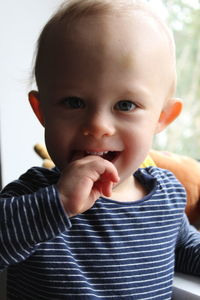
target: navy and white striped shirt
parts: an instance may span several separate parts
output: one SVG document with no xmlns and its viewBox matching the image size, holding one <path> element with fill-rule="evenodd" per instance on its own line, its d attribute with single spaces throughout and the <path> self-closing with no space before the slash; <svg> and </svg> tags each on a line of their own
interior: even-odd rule
<svg viewBox="0 0 200 300">
<path fill-rule="evenodd" d="M 69 219 L 65 213 L 59 199 L 55 185 L 59 176 L 58 169 L 48 170 L 41 168 L 32 168 L 18 180 L 10 184 L 2 191 L 0 201 L 0 270 L 8 268 L 8 299 L 40 300 L 45 299 L 160 299 L 171 299 L 176 254 L 176 270 L 200 275 L 200 235 L 193 227 L 189 225 L 184 214 L 185 202 L 185 191 L 179 183 L 171 173 L 154 167 L 150 167 L 146 169 L 139 169 L 134 175 L 149 190 L 149 194 L 139 201 L 131 202 L 110 200 L 102 197 L 98 199 L 92 208 L 85 212 Z"/>
</svg>

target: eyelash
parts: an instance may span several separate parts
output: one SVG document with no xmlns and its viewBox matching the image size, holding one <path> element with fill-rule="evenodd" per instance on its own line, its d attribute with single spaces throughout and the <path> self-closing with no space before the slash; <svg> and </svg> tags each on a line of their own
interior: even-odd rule
<svg viewBox="0 0 200 300">
<path fill-rule="evenodd" d="M 81 98 L 77 97 L 68 97 L 66 98 L 62 101 L 65 105 L 67 108 L 72 109 L 81 109 L 85 108 L 85 104 L 83 100 Z"/>
<path fill-rule="evenodd" d="M 68 109 L 74 109 L 74 110 L 78 109 L 82 109 L 86 107 L 84 100 L 78 97 L 67 97 L 62 101 Z M 115 104 L 114 107 L 117 111 L 128 112 L 135 110 L 137 106 L 135 103 L 130 100 L 121 100 Z"/>
<path fill-rule="evenodd" d="M 127 112 L 132 111 L 136 108 L 136 104 L 129 100 L 122 100 L 118 102 L 117 102 L 114 107 L 117 111 L 118 110 Z M 122 109 L 119 109 L 120 105 L 122 105 L 121 108 Z"/>
</svg>

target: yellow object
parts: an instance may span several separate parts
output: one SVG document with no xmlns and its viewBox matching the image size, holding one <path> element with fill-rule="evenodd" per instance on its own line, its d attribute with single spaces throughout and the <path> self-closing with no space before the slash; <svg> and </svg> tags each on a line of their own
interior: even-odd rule
<svg viewBox="0 0 200 300">
<path fill-rule="evenodd" d="M 145 160 L 140 166 L 141 168 L 145 168 L 151 166 L 156 166 L 155 162 L 153 160 L 150 155 L 148 155 Z"/>
<path fill-rule="evenodd" d="M 35 151 L 43 160 L 42 166 L 48 169 L 50 169 L 54 167 L 55 167 L 55 166 L 48 153 L 46 147 L 41 144 L 39 144 L 39 143 L 35 145 L 34 148 Z"/>
</svg>

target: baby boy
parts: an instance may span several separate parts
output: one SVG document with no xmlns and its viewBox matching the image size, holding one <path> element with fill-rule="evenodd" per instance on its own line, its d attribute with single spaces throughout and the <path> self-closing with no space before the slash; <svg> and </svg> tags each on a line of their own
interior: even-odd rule
<svg viewBox="0 0 200 300">
<path fill-rule="evenodd" d="M 151 146 L 154 135 L 160 132 L 178 116 L 182 107 L 180 100 L 174 97 L 176 83 L 175 50 L 173 38 L 167 26 L 156 13 L 151 10 L 147 3 L 140 0 L 74 0 L 65 2 L 45 26 L 39 38 L 35 67 L 35 76 L 38 90 L 29 92 L 29 100 L 34 112 L 44 128 L 46 145 L 49 153 L 56 166 L 52 171 L 36 167 L 29 170 L 16 181 L 5 187 L 1 194 L 1 236 L 0 265 L 2 270 L 8 267 L 8 295 L 10 299 L 171 299 L 174 269 L 181 271 L 200 275 L 200 234 L 189 224 L 184 214 L 185 202 L 185 191 L 172 174 L 167 171 L 152 167 L 139 169 Z"/>
</svg>

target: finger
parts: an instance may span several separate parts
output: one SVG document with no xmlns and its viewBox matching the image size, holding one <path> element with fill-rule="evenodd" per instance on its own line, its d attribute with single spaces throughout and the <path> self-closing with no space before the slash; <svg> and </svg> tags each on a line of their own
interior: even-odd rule
<svg viewBox="0 0 200 300">
<path fill-rule="evenodd" d="M 107 197 L 111 197 L 114 184 L 112 181 L 105 181 L 105 180 L 103 181 L 99 180 L 94 183 L 93 190 L 98 191 L 99 194 Z"/>
<path fill-rule="evenodd" d="M 110 181 L 114 183 L 118 183 L 120 179 L 118 173 L 117 169 L 114 166 L 114 168 L 112 167 L 108 169 L 106 169 L 106 170 L 101 176 L 101 181 L 104 182 L 104 181 L 106 182 Z"/>
<path fill-rule="evenodd" d="M 113 182 L 109 181 L 110 182 L 105 182 L 102 187 L 102 194 L 107 197 L 111 197 L 112 193 L 113 186 Z"/>
<path fill-rule="evenodd" d="M 119 179 L 118 172 L 115 166 L 110 161 L 106 160 L 101 157 L 93 155 L 89 155 L 85 157 L 80 159 L 77 155 L 77 160 L 73 161 L 72 164 L 76 164 L 76 167 L 83 176 L 85 175 L 87 176 L 94 182 L 100 179 L 103 180 L 109 181 L 108 180 L 115 182 L 119 182 Z"/>
</svg>

